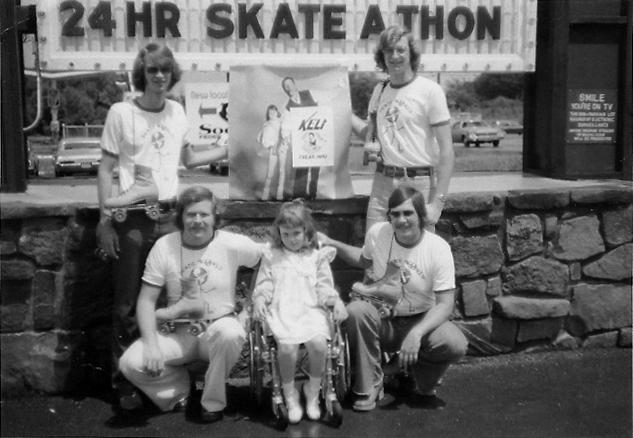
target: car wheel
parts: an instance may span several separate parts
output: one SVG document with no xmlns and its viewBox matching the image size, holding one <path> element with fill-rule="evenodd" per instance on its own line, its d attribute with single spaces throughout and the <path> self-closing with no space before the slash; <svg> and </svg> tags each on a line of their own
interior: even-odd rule
<svg viewBox="0 0 633 438">
<path fill-rule="evenodd" d="M 492 142 L 493 147 L 498 147 L 500 142 L 498 141 L 500 140 L 497 140 Z"/>
<path fill-rule="evenodd" d="M 462 142 L 466 148 L 469 148 L 471 144 L 468 140 L 465 139 L 467 138 L 462 138 Z"/>
</svg>

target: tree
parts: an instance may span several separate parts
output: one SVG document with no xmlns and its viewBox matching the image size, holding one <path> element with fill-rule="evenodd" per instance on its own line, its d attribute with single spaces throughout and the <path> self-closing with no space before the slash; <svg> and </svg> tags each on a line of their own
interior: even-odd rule
<svg viewBox="0 0 633 438">
<path fill-rule="evenodd" d="M 349 74 L 352 111 L 361 118 L 365 119 L 367 116 L 367 109 L 370 98 L 374 88 L 378 82 L 379 78 L 376 73 L 370 72 L 353 72 Z"/>
<path fill-rule="evenodd" d="M 524 86 L 524 74 L 487 73 L 479 75 L 473 82 L 474 90 L 478 96 L 484 100 L 488 100 L 500 96 L 506 97 L 510 99 L 522 99 Z"/>
</svg>

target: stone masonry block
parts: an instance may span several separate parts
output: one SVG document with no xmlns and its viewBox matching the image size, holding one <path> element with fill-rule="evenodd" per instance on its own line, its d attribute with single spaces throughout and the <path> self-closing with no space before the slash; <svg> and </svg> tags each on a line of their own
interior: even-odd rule
<svg viewBox="0 0 633 438">
<path fill-rule="evenodd" d="M 33 322 L 35 330 L 46 330 L 54 327 L 56 320 L 55 312 L 56 292 L 56 280 L 57 276 L 55 272 L 44 270 L 37 270 L 32 283 L 33 309 Z"/>
<path fill-rule="evenodd" d="M 629 205 L 628 207 L 621 209 L 604 211 L 602 214 L 602 220 L 605 240 L 609 246 L 616 246 L 633 240 L 633 205 Z"/>
<path fill-rule="evenodd" d="M 599 223 L 598 219 L 595 215 L 591 215 L 568 219 L 568 220 L 561 221 L 560 225 L 558 238 L 552 251 L 552 255 L 557 259 L 567 261 L 582 260 L 605 251 L 605 248 L 603 240 L 599 230 Z"/>
<path fill-rule="evenodd" d="M 489 310 L 486 294 L 486 282 L 483 280 L 478 280 L 474 281 L 461 283 L 462 293 L 462 299 L 464 311 L 464 315 L 467 317 L 471 317 L 485 315 L 489 314 L 490 308 Z"/>
<path fill-rule="evenodd" d="M 491 341 L 497 344 L 503 345 L 513 349 L 516 343 L 516 338 L 518 326 L 518 322 L 514 320 L 496 317 L 492 317 L 492 326 Z"/>
<path fill-rule="evenodd" d="M 571 200 L 576 204 L 631 204 L 633 201 L 633 193 L 629 187 L 602 187 L 586 187 L 576 188 L 571 191 Z"/>
<path fill-rule="evenodd" d="M 33 278 L 35 271 L 35 266 L 31 261 L 15 259 L 11 259 L 9 260 L 3 260 L 0 264 L 0 277 L 4 280 L 29 280 Z"/>
<path fill-rule="evenodd" d="M 632 348 L 633 329 L 630 327 L 619 329 L 618 346 Z"/>
<path fill-rule="evenodd" d="M 488 279 L 487 282 L 486 295 L 490 297 L 493 297 L 500 296 L 502 293 L 501 279 L 499 276 L 495 276 Z"/>
<path fill-rule="evenodd" d="M 543 251 L 543 230 L 540 219 L 537 215 L 533 214 L 514 216 L 506 221 L 506 249 L 510 260 L 519 260 L 531 255 L 537 254 Z"/>
<path fill-rule="evenodd" d="M 51 394 L 55 394 L 77 388 L 82 382 L 81 369 L 75 356 L 80 345 L 82 337 L 80 333 L 74 332 L 53 331 L 36 333 L 31 332 L 18 334 L 2 335 L 1 368 L 2 395 L 21 394 L 26 388 Z"/>
<path fill-rule="evenodd" d="M 507 319 L 518 319 L 525 320 L 549 318 L 562 317 L 569 313 L 570 304 L 569 300 L 552 298 L 533 298 L 513 296 L 496 297 L 493 301 L 493 311 L 500 316 Z"/>
<path fill-rule="evenodd" d="M 570 195 L 569 191 L 555 191 L 555 190 L 544 192 L 541 190 L 523 190 L 519 191 L 512 191 L 508 192 L 507 199 L 508 202 L 513 208 L 527 210 L 547 210 L 567 207 L 570 202 Z"/>
<path fill-rule="evenodd" d="M 453 240 L 451 245 L 454 257 L 456 270 L 456 276 L 471 277 L 495 273 L 499 271 L 504 261 L 504 257 L 498 237 L 495 235 L 467 237 L 457 236 Z"/>
<path fill-rule="evenodd" d="M 617 329 L 630 326 L 632 315 L 631 307 L 632 293 L 630 285 L 594 284 L 586 284 L 582 283 L 574 287 L 570 314 L 575 322 L 573 326 L 574 334 L 583 335 L 598 330 L 604 330 Z"/>
<path fill-rule="evenodd" d="M 563 297 L 568 295 L 567 289 L 569 278 L 569 270 L 568 266 L 557 261 L 548 259 L 539 256 L 535 256 L 502 270 L 502 276 L 505 288 L 509 294 L 514 294 L 524 292 L 536 292 Z"/>
<path fill-rule="evenodd" d="M 587 265 L 583 268 L 583 273 L 590 277 L 615 281 L 623 280 L 631 278 L 633 273 L 632 269 L 633 263 L 633 244 L 629 243 L 620 246 L 606 253 L 599 259 Z"/>
<path fill-rule="evenodd" d="M 563 321 L 562 318 L 552 318 L 548 319 L 541 319 L 535 320 L 519 321 L 517 340 L 519 343 L 533 340 L 546 339 L 554 339 L 559 332 L 563 325 Z"/>
<path fill-rule="evenodd" d="M 585 348 L 607 348 L 616 347 L 618 340 L 618 331 L 612 331 L 588 336 L 584 341 L 582 345 Z"/>
<path fill-rule="evenodd" d="M 19 240 L 19 248 L 20 252 L 35 259 L 36 263 L 41 266 L 58 265 L 63 262 L 63 257 L 66 237 L 68 233 L 66 229 L 56 230 L 44 230 L 36 228 L 25 228 L 22 235 Z"/>
</svg>

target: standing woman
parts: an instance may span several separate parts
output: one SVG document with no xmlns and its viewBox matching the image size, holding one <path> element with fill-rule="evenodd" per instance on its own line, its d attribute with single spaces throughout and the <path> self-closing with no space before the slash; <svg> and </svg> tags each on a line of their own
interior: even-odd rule
<svg viewBox="0 0 633 438">
<path fill-rule="evenodd" d="M 118 360 L 124 349 L 139 335 L 134 313 L 142 272 L 149 249 L 159 237 L 174 230 L 173 216 L 178 190 L 178 167 L 180 159 L 189 168 L 225 157 L 226 150 L 214 150 L 194 155 L 186 138 L 188 124 L 182 104 L 166 98 L 168 91 L 181 79 L 181 71 L 170 48 L 158 43 L 150 43 L 140 50 L 134 62 L 132 75 L 134 88 L 143 92 L 141 96 L 131 101 L 114 103 L 108 112 L 101 141 L 102 157 L 98 174 L 98 194 L 100 217 L 96 232 L 99 248 L 114 260 L 113 291 L 112 382 L 116 402 L 121 409 L 131 410 L 141 407 L 141 399 L 135 389 L 118 372 Z M 125 222 L 113 223 L 110 207 L 124 207 L 149 198 L 158 199 L 160 214 L 156 220 L 151 219 L 142 211 L 130 211 Z M 118 196 L 112 198 L 114 168 L 118 170 Z"/>
<path fill-rule="evenodd" d="M 449 188 L 454 162 L 454 155 L 450 133 L 450 116 L 445 95 L 440 85 L 433 81 L 416 75 L 421 53 L 411 33 L 401 26 L 391 26 L 381 33 L 375 52 L 376 65 L 390 76 L 387 80 L 376 85 L 369 103 L 368 114 L 376 119 L 376 135 L 381 147 L 382 163 L 377 164 L 368 207 L 366 229 L 370 229 L 373 224 L 384 221 L 387 211 L 387 200 L 394 189 L 403 184 L 411 185 L 423 193 L 428 201 L 426 225 L 433 229 L 441 214 Z M 353 121 L 356 131 L 360 131 L 357 121 Z"/>
</svg>

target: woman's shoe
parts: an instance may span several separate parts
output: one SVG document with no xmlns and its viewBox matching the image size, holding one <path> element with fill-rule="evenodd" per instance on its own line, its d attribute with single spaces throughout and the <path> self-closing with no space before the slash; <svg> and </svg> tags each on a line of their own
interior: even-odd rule
<svg viewBox="0 0 633 438">
<path fill-rule="evenodd" d="M 303 415 L 303 410 L 300 403 L 299 398 L 299 393 L 295 387 L 294 382 L 290 384 L 283 384 L 282 387 L 288 413 L 288 421 L 292 424 L 299 423 Z"/>
<path fill-rule="evenodd" d="M 316 388 L 312 387 L 309 383 L 303 384 L 303 391 L 306 401 L 306 412 L 309 419 L 315 421 L 321 419 L 321 412 L 319 404 L 320 383 Z"/>
<path fill-rule="evenodd" d="M 357 411 L 370 411 L 376 408 L 376 402 L 380 400 L 384 397 L 384 391 L 382 381 L 379 385 L 372 387 L 367 395 L 359 395 L 355 401 L 353 405 L 353 409 Z"/>
</svg>

